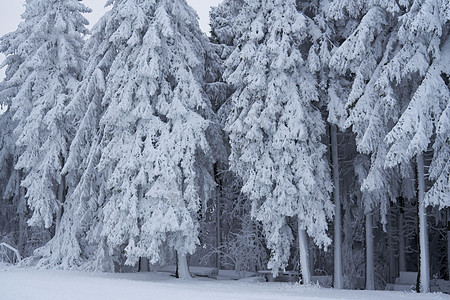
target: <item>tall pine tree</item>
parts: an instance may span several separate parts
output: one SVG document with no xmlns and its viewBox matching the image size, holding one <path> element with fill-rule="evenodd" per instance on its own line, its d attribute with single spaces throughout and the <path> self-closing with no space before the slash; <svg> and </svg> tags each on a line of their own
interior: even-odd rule
<svg viewBox="0 0 450 300">
<path fill-rule="evenodd" d="M 415 89 L 408 91 L 400 90 L 399 93 L 408 95 L 403 104 L 404 109 L 398 121 L 386 137 L 386 142 L 389 147 L 386 159 L 385 166 L 389 168 L 415 159 L 417 167 L 417 195 L 419 227 L 419 246 L 420 277 L 419 288 L 421 292 L 429 292 L 430 269 L 429 262 L 427 217 L 426 208 L 429 204 L 444 208 L 450 206 L 450 190 L 449 186 L 450 168 L 449 123 L 450 101 L 449 81 L 450 43 L 448 38 L 450 18 L 450 4 L 446 1 L 421 0 L 413 2 L 401 19 L 398 32 L 399 42 L 399 49 L 384 68 L 383 76 L 379 80 L 381 86 L 386 89 L 394 85 L 401 86 L 413 82 Z M 426 175 L 424 155 L 428 150 L 432 146 L 433 154 L 429 175 Z M 427 193 L 426 179 L 432 180 L 433 184 L 432 188 Z"/>
<path fill-rule="evenodd" d="M 310 68 L 308 53 L 311 37 L 315 34 L 313 21 L 297 9 L 296 1 L 270 1 L 245 1 L 235 23 L 239 24 L 236 32 L 241 32 L 236 48 L 227 61 L 225 79 L 237 89 L 232 97 L 232 110 L 226 129 L 229 133 L 232 150 L 230 158 L 231 169 L 242 177 L 244 183 L 243 190 L 253 203 L 253 216 L 263 224 L 268 246 L 272 252 L 269 267 L 275 273 L 284 268 L 288 261 L 293 238 L 292 228 L 288 227 L 288 218 L 293 218 L 297 220 L 302 275 L 305 283 L 309 283 L 309 273 L 306 232 L 319 245 L 329 245 L 330 240 L 326 232 L 328 219 L 332 216 L 333 206 L 330 200 L 331 184 L 328 165 L 324 158 L 326 147 L 320 141 L 326 129 L 318 107 L 319 96 L 317 86 L 317 79 Z"/>
<path fill-rule="evenodd" d="M 65 179 L 61 171 L 67 157 L 72 131 L 65 112 L 65 108 L 80 77 L 84 61 L 81 52 L 83 45 L 83 35 L 87 33 L 85 26 L 89 23 L 81 14 L 91 11 L 77 0 L 28 0 L 25 4 L 25 12 L 22 16 L 24 20 L 15 31 L 1 38 L 1 50 L 7 57 L 4 63 L 7 67 L 6 77 L 0 89 L 3 101 L 9 109 L 1 118 L 9 118 L 7 129 L 11 135 L 9 144 L 16 143 L 10 147 L 14 167 L 17 171 L 10 170 L 9 175 L 16 178 L 10 180 L 9 190 L 14 191 L 14 197 L 19 198 L 25 197 L 32 214 L 27 224 L 48 228 L 54 225 L 58 230 L 66 192 Z M 3 161 L 11 163 L 11 158 Z M 15 189 L 11 184 L 16 185 Z"/>
<path fill-rule="evenodd" d="M 123 0 L 110 2 L 113 6 L 111 11 L 99 21 L 88 44 L 92 46 L 91 57 L 85 77 L 71 106 L 75 118 L 79 118 L 79 125 L 65 172 L 76 171 L 78 163 L 85 166 L 78 185 L 71 197 L 77 212 L 90 228 L 87 234 L 88 241 L 93 244 L 97 243 L 94 261 L 112 269 L 111 260 L 107 258 L 118 249 L 124 249 L 128 264 L 135 264 L 140 257 L 148 257 L 152 263 L 159 262 L 170 248 L 178 253 L 181 277 L 188 277 L 186 255 L 195 252 L 199 227 L 197 216 L 203 198 L 208 197 L 214 187 L 208 132 L 212 126 L 213 112 L 204 90 L 206 36 L 200 31 L 194 10 L 184 1 L 142 1 Z M 76 111 L 80 103 L 85 116 Z"/>
<path fill-rule="evenodd" d="M 334 53 L 330 63 L 333 69 L 343 75 L 350 76 L 352 83 L 346 106 L 349 113 L 346 125 L 351 127 L 357 135 L 357 145 L 360 152 L 371 156 L 370 169 L 361 187 L 364 191 L 372 193 L 387 192 L 384 197 L 375 197 L 381 209 L 383 225 L 385 223 L 390 199 L 393 200 L 409 191 L 399 189 L 400 177 L 410 178 L 412 173 L 410 163 L 413 158 L 417 166 L 418 194 L 421 249 L 421 291 L 428 292 L 429 273 L 426 235 L 424 161 L 422 155 L 431 143 L 435 127 L 445 134 L 447 125 L 448 89 L 447 72 L 442 67 L 446 62 L 445 54 L 440 58 L 441 49 L 445 49 L 448 30 L 448 1 L 411 1 L 407 2 L 377 1 L 362 3 L 358 1 L 338 1 L 332 1 L 330 8 L 331 15 L 340 20 L 351 19 L 358 25 L 344 28 L 344 42 Z M 448 149 L 442 141 L 446 139 L 436 135 L 437 142 L 433 170 L 431 179 L 435 179 L 437 189 L 430 190 L 428 201 L 445 206 L 448 201 L 448 173 L 446 166 L 448 158 Z"/>
</svg>

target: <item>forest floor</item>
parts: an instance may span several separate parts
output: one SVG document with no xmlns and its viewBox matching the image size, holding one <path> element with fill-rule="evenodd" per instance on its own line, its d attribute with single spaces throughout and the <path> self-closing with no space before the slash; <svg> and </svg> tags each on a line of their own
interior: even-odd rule
<svg viewBox="0 0 450 300">
<path fill-rule="evenodd" d="M 450 295 L 440 294 L 427 294 L 423 295 L 410 292 L 364 291 L 336 290 L 311 286 L 305 287 L 297 284 L 272 282 L 268 283 L 228 280 L 217 280 L 199 277 L 191 280 L 181 280 L 171 277 L 169 273 L 158 273 L 154 272 L 144 273 L 111 274 L 101 273 L 87 273 L 72 271 L 46 270 L 40 270 L 17 268 L 9 268 L 0 266 L 0 299 L 5 300 L 54 300 L 93 300 L 106 299 L 110 300 L 123 299 L 129 300 L 140 299 L 194 300 L 249 299 L 343 299 L 368 300 L 421 299 L 450 299 Z"/>
</svg>

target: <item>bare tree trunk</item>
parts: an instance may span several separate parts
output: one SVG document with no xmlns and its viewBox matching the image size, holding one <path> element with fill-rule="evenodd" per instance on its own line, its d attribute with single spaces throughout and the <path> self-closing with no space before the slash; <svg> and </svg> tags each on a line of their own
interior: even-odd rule
<svg viewBox="0 0 450 300">
<path fill-rule="evenodd" d="M 417 201 L 418 205 L 419 231 L 419 257 L 420 265 L 419 292 L 424 293 L 429 293 L 429 283 L 430 277 L 429 262 L 428 241 L 427 224 L 427 220 L 426 207 L 424 202 L 425 190 L 425 185 L 424 162 L 423 155 L 417 155 L 417 170 L 418 192 L 418 197 Z"/>
<path fill-rule="evenodd" d="M 63 208 L 65 200 L 66 179 L 65 175 L 61 175 L 61 181 L 58 186 L 58 208 L 56 212 L 55 229 L 55 233 L 56 235 L 58 231 L 60 226 L 62 214 L 63 212 Z"/>
<path fill-rule="evenodd" d="M 374 277 L 374 257 L 373 234 L 373 219 L 371 212 L 367 212 L 366 215 L 366 252 L 366 290 L 375 290 Z"/>
<path fill-rule="evenodd" d="M 389 221 L 389 225 L 387 229 L 388 231 L 388 237 L 389 257 L 389 283 L 394 283 L 395 279 L 398 275 L 398 273 L 396 269 L 396 263 L 395 256 L 394 241 L 393 236 L 394 232 L 393 231 L 394 225 L 394 221 L 392 217 L 393 216 L 390 216 Z"/>
<path fill-rule="evenodd" d="M 341 244 L 342 246 L 341 217 L 341 204 L 340 193 L 339 162 L 338 151 L 337 130 L 337 126 L 333 124 L 330 125 L 331 129 L 330 131 L 331 139 L 331 151 L 332 171 L 334 187 L 333 195 L 334 195 L 335 212 L 334 235 L 334 288 L 339 289 L 343 289 L 342 266 L 342 251 Z"/>
<path fill-rule="evenodd" d="M 222 184 L 218 173 L 217 166 L 215 163 L 214 168 L 214 170 L 216 181 L 220 186 L 218 187 L 219 191 L 217 192 L 216 201 L 216 253 L 215 257 L 216 263 L 216 268 L 220 270 L 220 254 L 219 250 L 221 245 L 221 207 L 221 198 L 222 194 L 221 191 L 222 187 L 221 186 Z"/>
<path fill-rule="evenodd" d="M 138 272 L 149 272 L 150 270 L 150 263 L 148 258 L 146 257 L 141 257 L 139 258 L 138 267 Z M 142 203 L 144 196 L 144 190 L 141 185 L 138 185 L 138 203 Z"/>
<path fill-rule="evenodd" d="M 187 257 L 186 254 L 181 254 L 178 250 L 177 253 L 177 276 L 175 277 L 182 279 L 188 279 L 192 278 L 190 274 L 188 265 L 187 261 Z"/>
<path fill-rule="evenodd" d="M 401 272 L 405 272 L 406 270 L 406 255 L 405 236 L 405 232 L 404 211 L 404 200 L 401 196 L 399 200 L 400 211 L 398 220 L 399 240 L 399 271 Z"/>
<path fill-rule="evenodd" d="M 447 208 L 447 253 L 447 264 L 448 276 L 448 280 L 450 280 L 450 208 Z"/>
<path fill-rule="evenodd" d="M 17 225 L 19 227 L 17 228 L 19 235 L 19 242 L 18 249 L 22 254 L 24 251 L 27 238 L 27 226 L 28 228 L 27 221 L 25 216 L 26 214 L 26 210 L 27 206 L 25 198 L 22 196 L 21 191 L 20 181 L 22 176 L 22 171 L 13 171 L 17 172 L 18 176 L 16 185 L 15 189 L 15 193 L 14 197 L 16 198 L 14 203 L 17 203 L 17 212 L 19 217 L 19 221 Z"/>
<path fill-rule="evenodd" d="M 311 283 L 311 276 L 309 266 L 309 255 L 308 250 L 307 235 L 305 230 L 300 228 L 300 224 L 299 227 L 298 233 L 299 245 L 300 267 L 301 276 L 303 280 L 303 284 L 308 285 Z"/>
</svg>

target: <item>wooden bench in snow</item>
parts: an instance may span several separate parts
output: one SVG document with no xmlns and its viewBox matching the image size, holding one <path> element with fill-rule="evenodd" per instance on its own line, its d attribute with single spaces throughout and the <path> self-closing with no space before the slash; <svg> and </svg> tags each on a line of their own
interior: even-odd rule
<svg viewBox="0 0 450 300">
<path fill-rule="evenodd" d="M 408 291 L 415 290 L 415 288 L 417 281 L 417 277 L 418 273 L 416 272 L 400 272 L 400 277 L 396 278 L 395 283 L 394 285 L 390 284 L 389 283 L 386 287 L 387 290 L 402 291 Z"/>
<path fill-rule="evenodd" d="M 203 277 L 214 277 L 218 275 L 218 269 L 216 268 L 204 267 L 200 267 L 190 266 L 189 269 L 191 275 Z M 158 269 L 159 272 L 169 272 L 175 274 L 176 268 L 175 266 L 163 266 Z"/>
<path fill-rule="evenodd" d="M 386 286 L 386 290 L 399 291 L 409 291 L 417 289 L 416 288 L 418 272 L 400 272 L 400 276 L 395 280 L 395 284 L 389 284 Z M 450 281 L 446 281 L 442 279 L 430 279 L 430 292 L 440 292 L 450 294 Z"/>
<path fill-rule="evenodd" d="M 277 277 L 273 277 L 272 271 L 266 270 L 262 270 L 257 272 L 260 277 L 264 277 L 265 278 L 267 282 L 295 282 L 299 281 L 299 273 L 296 271 L 280 271 Z"/>
<path fill-rule="evenodd" d="M 450 294 L 450 281 L 448 281 L 441 279 L 434 279 L 430 280 L 430 291 L 433 292 L 441 292 L 446 294 Z"/>
<path fill-rule="evenodd" d="M 249 278 L 255 278 L 257 277 L 261 279 L 266 279 L 263 277 L 259 277 L 257 273 L 253 272 L 246 271 L 226 270 L 219 270 L 219 275 L 218 273 L 217 279 L 224 280 L 243 280 Z"/>
<path fill-rule="evenodd" d="M 263 270 L 257 272 L 260 277 L 264 277 L 265 278 L 267 282 L 298 282 L 299 280 L 299 272 L 295 271 L 288 271 L 280 272 L 278 276 L 274 278 L 271 271 L 267 270 Z M 328 288 L 332 286 L 332 277 L 330 276 L 311 276 L 311 283 L 313 284 L 317 284 L 322 287 L 326 287 Z"/>
<path fill-rule="evenodd" d="M 198 276 L 209 277 L 213 277 L 217 276 L 219 271 L 217 268 L 205 267 L 189 267 L 189 270 L 192 275 Z"/>
</svg>

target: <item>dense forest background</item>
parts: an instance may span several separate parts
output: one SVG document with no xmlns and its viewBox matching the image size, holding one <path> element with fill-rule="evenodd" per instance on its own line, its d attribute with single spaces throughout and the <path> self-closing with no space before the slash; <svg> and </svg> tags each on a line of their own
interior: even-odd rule
<svg viewBox="0 0 450 300">
<path fill-rule="evenodd" d="M 0 38 L 0 51 L 5 55 L 6 77 L 0 84 L 0 102 L 6 111 L 0 117 L 0 242 L 16 247 L 26 259 L 22 263 L 39 267 L 123 272 L 176 263 L 181 278 L 189 277 L 188 265 L 206 266 L 243 271 L 271 270 L 275 275 L 284 270 L 298 270 L 305 285 L 313 275 L 331 275 L 334 288 L 383 289 L 403 271 L 419 271 L 418 291 L 428 292 L 431 278 L 449 279 L 450 235 L 449 217 L 450 193 L 450 88 L 450 2 L 445 0 L 313 0 L 225 0 L 210 12 L 211 35 L 209 39 L 199 28 L 195 11 L 183 0 L 107 0 L 111 8 L 89 32 L 83 14 L 91 11 L 78 0 L 26 0 L 23 20 L 17 30 Z"/>
</svg>

